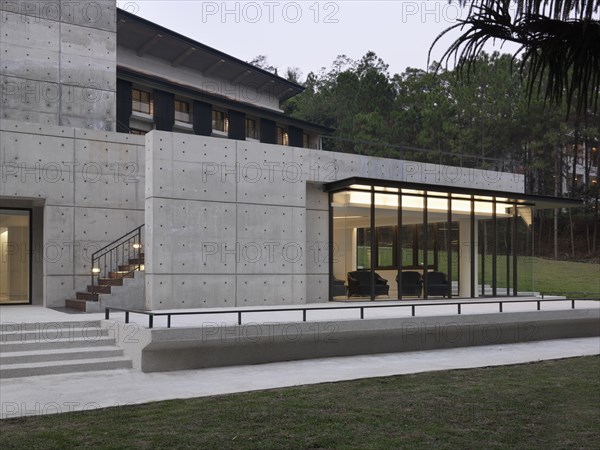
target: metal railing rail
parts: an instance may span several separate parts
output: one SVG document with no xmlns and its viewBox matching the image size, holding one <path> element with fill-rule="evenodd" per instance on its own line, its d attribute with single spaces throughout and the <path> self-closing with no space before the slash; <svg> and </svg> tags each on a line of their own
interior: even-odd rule
<svg viewBox="0 0 600 450">
<path fill-rule="evenodd" d="M 540 299 L 502 300 L 488 300 L 482 301 L 476 300 L 448 302 L 416 303 L 390 304 L 366 305 L 355 305 L 315 307 L 306 306 L 290 307 L 273 309 L 257 308 L 259 309 L 236 310 L 166 312 L 160 312 L 139 310 L 116 307 L 105 307 L 105 319 L 110 321 L 110 311 L 117 311 L 125 313 L 125 323 L 129 323 L 130 319 L 130 314 L 148 315 L 148 328 L 154 328 L 154 317 L 167 317 L 167 328 L 171 328 L 172 318 L 174 316 L 211 315 L 218 314 L 233 314 L 237 315 L 237 322 L 240 327 L 243 323 L 242 318 L 244 314 L 271 312 L 271 313 L 301 311 L 302 313 L 302 322 L 307 322 L 307 311 L 344 310 L 355 309 L 360 311 L 360 319 L 365 319 L 365 310 L 369 309 L 384 308 L 411 308 L 411 316 L 415 317 L 417 307 L 438 306 L 457 306 L 457 313 L 462 315 L 462 305 L 499 304 L 499 312 L 503 312 L 503 305 L 507 303 L 537 303 L 537 310 L 541 312 L 541 304 L 551 302 L 571 302 L 571 309 L 575 309 L 575 301 L 588 301 L 591 299 Z"/>
<path fill-rule="evenodd" d="M 109 278 L 109 272 L 119 272 L 119 266 L 130 266 L 129 260 L 136 260 L 136 266 L 132 270 L 124 271 L 116 278 L 123 278 L 135 270 L 139 270 L 141 266 L 142 240 L 142 231 L 145 225 L 143 224 L 95 252 L 91 255 L 91 285 L 95 287 L 96 281 L 102 278 Z"/>
<path fill-rule="evenodd" d="M 335 136 L 322 136 L 323 141 L 329 141 L 342 143 L 331 151 L 352 154 L 400 158 L 405 159 L 409 161 L 437 163 L 445 165 L 456 165 L 463 167 L 485 169 L 491 169 L 509 172 L 513 172 L 518 165 L 517 161 L 500 158 L 481 155 L 457 153 L 446 151 L 440 149 L 436 150 L 396 144 L 392 144 L 352 139 Z M 385 149 L 389 149 L 384 154 L 378 155 L 368 151 L 361 151 L 360 146 L 372 149 L 376 148 Z"/>
</svg>

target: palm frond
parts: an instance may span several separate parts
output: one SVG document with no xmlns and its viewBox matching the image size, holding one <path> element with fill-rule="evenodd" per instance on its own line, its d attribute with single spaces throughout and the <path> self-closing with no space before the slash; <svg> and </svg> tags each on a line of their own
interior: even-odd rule
<svg viewBox="0 0 600 450">
<path fill-rule="evenodd" d="M 477 58 L 488 41 L 497 40 L 518 43 L 520 47 L 513 59 L 521 56 L 520 71 L 526 80 L 528 98 L 543 95 L 546 101 L 557 104 L 566 99 L 568 113 L 573 105 L 579 114 L 589 110 L 595 113 L 599 112 L 600 92 L 600 21 L 594 18 L 600 9 L 600 0 L 457 0 L 463 6 L 469 5 L 469 16 L 444 31 L 436 38 L 429 51 L 430 59 L 432 50 L 442 37 L 459 28 L 462 33 L 442 55 L 441 62 L 447 67 L 450 62 L 454 64 L 460 76 L 469 75 Z"/>
</svg>

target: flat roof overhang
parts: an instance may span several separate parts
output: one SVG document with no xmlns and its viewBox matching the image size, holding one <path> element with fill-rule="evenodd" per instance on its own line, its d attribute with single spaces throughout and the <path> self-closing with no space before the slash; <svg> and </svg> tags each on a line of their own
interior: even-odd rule
<svg viewBox="0 0 600 450">
<path fill-rule="evenodd" d="M 531 204 L 537 209 L 570 208 L 583 206 L 583 200 L 520 193 L 492 190 L 477 188 L 471 188 L 437 185 L 400 181 L 384 180 L 360 177 L 353 177 L 325 184 L 323 189 L 327 192 L 336 192 L 350 189 L 354 185 L 359 185 L 375 187 L 394 188 L 402 188 L 414 190 L 432 191 L 448 193 L 506 198 L 510 201 L 526 204 Z"/>
<path fill-rule="evenodd" d="M 117 13 L 117 45 L 126 48 L 136 51 L 138 56 L 150 55 L 170 62 L 173 67 L 184 66 L 204 74 L 213 74 L 217 77 L 228 80 L 235 84 L 241 82 L 261 86 L 267 86 L 280 102 L 290 98 L 304 91 L 304 87 L 272 73 L 187 37 L 141 17 L 118 8 Z"/>
</svg>

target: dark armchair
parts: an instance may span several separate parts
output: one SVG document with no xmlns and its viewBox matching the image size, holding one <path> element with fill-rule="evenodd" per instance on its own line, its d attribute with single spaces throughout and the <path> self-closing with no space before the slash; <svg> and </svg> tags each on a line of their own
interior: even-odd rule
<svg viewBox="0 0 600 450">
<path fill-rule="evenodd" d="M 342 296 L 346 296 L 346 288 L 344 280 L 340 280 L 336 278 L 333 278 L 333 296 L 336 297 Z"/>
<path fill-rule="evenodd" d="M 420 272 L 409 271 L 404 272 L 400 272 L 396 277 L 396 281 L 398 284 L 398 295 L 407 296 L 415 296 L 419 297 L 421 293 L 422 283 L 422 278 Z M 402 283 L 399 282 L 400 274 Z"/>
<path fill-rule="evenodd" d="M 445 273 L 439 272 L 428 272 L 427 277 L 427 296 L 441 296 L 445 297 L 448 295 L 449 285 L 447 278 Z"/>
<path fill-rule="evenodd" d="M 348 279 L 348 297 L 353 296 L 371 296 L 371 272 L 368 270 L 362 270 L 360 271 L 355 271 L 347 273 Z M 380 276 L 379 274 L 375 273 L 375 296 L 385 295 L 389 295 L 389 288 L 388 281 Z"/>
</svg>

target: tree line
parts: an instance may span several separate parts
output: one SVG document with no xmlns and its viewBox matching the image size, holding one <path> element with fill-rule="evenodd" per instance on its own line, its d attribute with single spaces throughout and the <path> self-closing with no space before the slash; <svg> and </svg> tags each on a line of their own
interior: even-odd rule
<svg viewBox="0 0 600 450">
<path fill-rule="evenodd" d="M 402 74 L 390 74 L 388 65 L 372 51 L 357 61 L 342 55 L 337 57 L 330 68 L 309 73 L 303 81 L 298 68 L 288 68 L 284 75 L 287 79 L 303 84 L 305 91 L 289 100 L 283 106 L 288 115 L 335 129 L 332 136 L 323 140 L 323 149 L 387 157 L 511 171 L 524 174 L 526 193 L 580 198 L 585 201 L 585 208 L 572 211 L 556 211 L 556 220 L 551 212 L 538 212 L 536 218 L 539 239 L 538 254 L 563 258 L 587 259 L 597 257 L 600 252 L 599 215 L 600 181 L 597 176 L 600 159 L 600 117 L 590 112 L 568 112 L 568 106 L 546 103 L 543 98 L 529 97 L 527 90 L 527 82 L 514 67 L 519 64 L 512 55 L 482 52 L 473 63 L 468 76 L 441 67 L 436 63 L 427 71 L 408 67 Z"/>
</svg>

